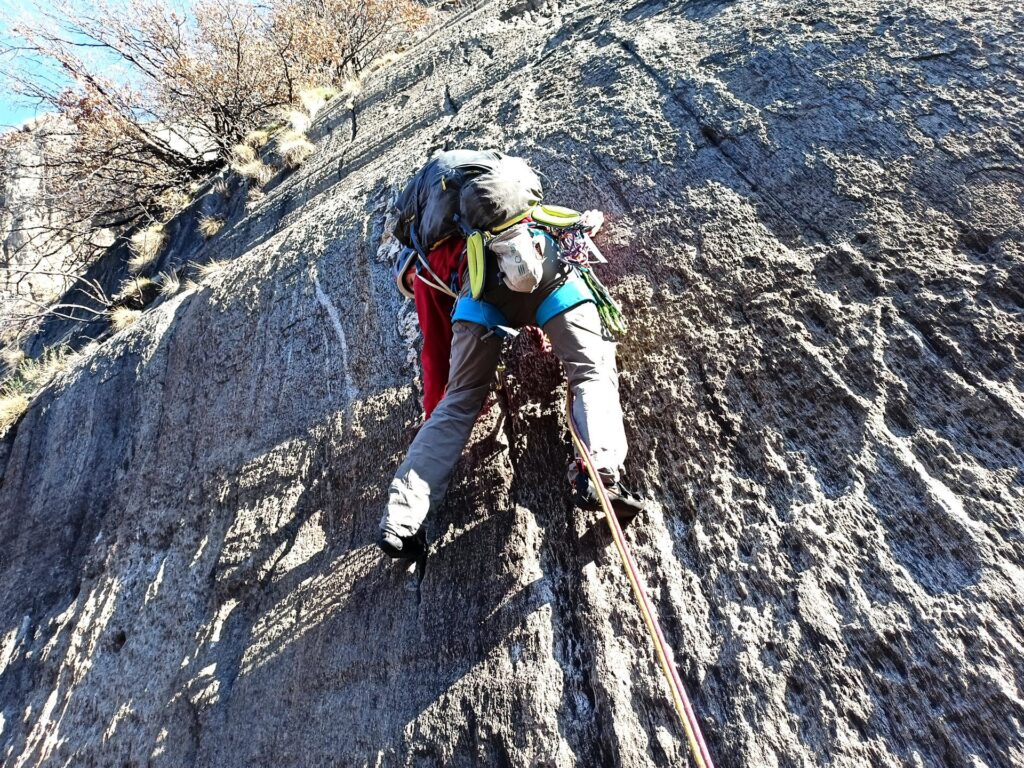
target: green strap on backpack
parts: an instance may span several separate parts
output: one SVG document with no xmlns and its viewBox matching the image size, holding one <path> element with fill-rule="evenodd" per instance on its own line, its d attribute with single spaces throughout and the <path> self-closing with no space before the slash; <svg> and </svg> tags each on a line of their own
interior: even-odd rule
<svg viewBox="0 0 1024 768">
<path fill-rule="evenodd" d="M 533 220 L 542 225 L 558 228 L 570 227 L 576 225 L 582 218 L 582 213 L 565 207 L 550 205 L 537 205 L 530 213 Z"/>
<path fill-rule="evenodd" d="M 485 265 L 485 246 L 483 233 L 476 229 L 466 239 L 467 267 L 469 275 L 471 295 L 473 299 L 479 299 L 483 292 L 486 272 Z"/>
</svg>

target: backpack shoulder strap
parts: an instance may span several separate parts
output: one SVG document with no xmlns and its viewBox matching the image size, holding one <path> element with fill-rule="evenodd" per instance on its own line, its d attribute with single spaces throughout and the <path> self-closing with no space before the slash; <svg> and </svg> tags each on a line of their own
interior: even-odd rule
<svg viewBox="0 0 1024 768">
<path fill-rule="evenodd" d="M 474 230 L 466 239 L 466 254 L 470 284 L 470 291 L 473 299 L 479 299 L 483 292 L 485 277 L 485 247 L 483 233 Z"/>
</svg>

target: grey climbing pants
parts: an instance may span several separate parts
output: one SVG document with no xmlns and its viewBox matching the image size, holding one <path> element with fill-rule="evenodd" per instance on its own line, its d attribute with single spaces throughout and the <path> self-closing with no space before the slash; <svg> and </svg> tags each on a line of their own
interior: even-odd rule
<svg viewBox="0 0 1024 768">
<path fill-rule="evenodd" d="M 410 536 L 421 527 L 430 510 L 443 499 L 453 470 L 468 440 L 478 414 L 492 385 L 501 350 L 501 340 L 482 326 L 458 320 L 454 325 L 449 379 L 445 396 L 418 433 L 390 486 L 387 510 L 380 524 L 382 530 L 401 536 Z M 618 377 L 615 360 L 615 343 L 606 336 L 594 304 L 584 303 L 550 319 L 543 329 L 550 338 L 553 351 L 564 365 L 574 396 L 573 414 L 598 470 L 612 482 L 617 479 L 627 451 L 618 391 Z"/>
</svg>

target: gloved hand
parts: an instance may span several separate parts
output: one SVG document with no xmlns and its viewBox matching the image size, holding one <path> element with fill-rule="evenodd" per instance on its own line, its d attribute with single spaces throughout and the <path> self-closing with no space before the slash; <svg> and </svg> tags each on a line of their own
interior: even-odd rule
<svg viewBox="0 0 1024 768">
<path fill-rule="evenodd" d="M 580 223 L 588 234 L 592 236 L 596 234 L 601 228 L 605 219 L 604 214 L 600 211 L 595 209 L 591 209 L 584 212 L 581 218 Z"/>
</svg>

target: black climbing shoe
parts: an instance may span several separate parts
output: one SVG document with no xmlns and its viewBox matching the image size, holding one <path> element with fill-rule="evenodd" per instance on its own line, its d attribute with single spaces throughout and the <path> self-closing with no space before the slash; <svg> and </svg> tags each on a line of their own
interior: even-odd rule
<svg viewBox="0 0 1024 768">
<path fill-rule="evenodd" d="M 384 553 L 394 559 L 402 559 L 417 560 L 427 553 L 427 545 L 425 532 L 422 527 L 417 533 L 406 537 L 401 537 L 389 532 L 382 532 L 378 544 Z"/>
<path fill-rule="evenodd" d="M 605 484 L 605 489 L 612 507 L 621 526 L 625 527 L 638 515 L 646 511 L 647 501 L 626 488 L 621 482 Z M 575 503 L 581 508 L 588 510 L 600 510 L 601 507 L 597 492 L 588 475 L 585 471 L 580 471 L 573 485 Z"/>
</svg>

